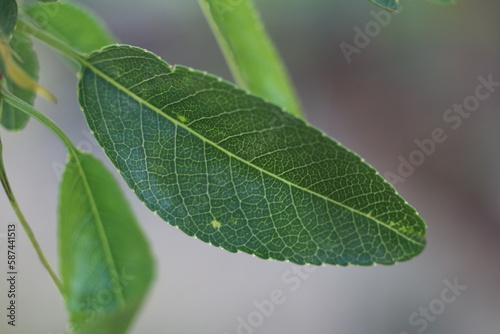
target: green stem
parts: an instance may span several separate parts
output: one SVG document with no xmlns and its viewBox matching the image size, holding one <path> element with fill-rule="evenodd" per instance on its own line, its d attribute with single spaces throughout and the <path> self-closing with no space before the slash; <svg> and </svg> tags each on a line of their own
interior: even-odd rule
<svg viewBox="0 0 500 334">
<path fill-rule="evenodd" d="M 82 177 L 82 181 L 85 187 L 85 191 L 88 195 L 89 201 L 95 217 L 99 217 L 97 206 L 92 196 L 92 192 L 88 184 L 88 182 L 82 167 L 78 150 L 72 143 L 65 133 L 51 120 L 36 109 L 22 101 L 9 92 L 4 89 L 0 91 L 2 97 L 7 103 L 41 122 L 43 124 L 47 127 L 62 140 L 68 149 L 70 157 L 70 161 L 74 161 L 79 172 Z M 100 222 L 97 227 L 102 240 L 106 241 L 104 247 L 106 250 L 106 260 L 113 268 L 114 275 L 117 276 L 118 272 L 107 243 L 106 238 L 102 236 L 106 233 Z M 126 303 L 123 295 L 117 295 L 118 302 L 123 307 L 125 307 Z M 114 290 L 119 291 L 120 287 L 116 285 Z M 113 284 L 115 285 L 118 283 L 113 280 Z"/>
<path fill-rule="evenodd" d="M 81 64 L 84 59 L 83 56 L 77 51 L 72 48 L 65 43 L 55 37 L 45 30 L 41 28 L 37 27 L 37 25 L 32 22 L 31 18 L 26 15 L 19 16 L 17 23 L 17 29 L 20 29 L 24 32 L 35 37 L 50 46 L 58 52 L 68 58 L 76 61 Z"/>
<path fill-rule="evenodd" d="M 251 0 L 199 0 L 200 5 L 213 30 L 236 81 L 241 86 L 247 88 L 251 92 L 266 99 L 298 117 L 304 117 L 296 94 L 283 63 L 276 49 L 271 41 L 261 20 Z"/>
<path fill-rule="evenodd" d="M 62 284 L 47 260 L 30 226 L 24 216 L 13 193 L 6 176 L 1 155 L 2 147 L 0 142 L 0 173 L 2 184 L 13 208 L 18 218 L 41 261 L 56 285 L 62 295 L 65 296 Z M 53 132 L 58 137 L 59 137 L 68 149 L 70 155 L 76 156 L 77 152 L 77 148 L 74 146 L 69 138 L 53 121 L 30 105 L 21 100 L 8 91 L 5 87 L 0 89 L 0 94 L 3 101 L 34 118 L 43 124 Z"/>
<path fill-rule="evenodd" d="M 23 214 L 9 184 L 5 171 L 1 155 L 2 147 L 0 141 L 0 174 L 1 182 L 12 206 L 21 224 L 39 257 L 43 265 L 46 269 L 63 297 L 65 296 L 63 286 L 61 282 L 50 265 L 43 252 L 29 224 Z M 68 149 L 70 155 L 76 156 L 77 150 L 69 138 L 56 124 L 43 114 L 38 111 L 30 105 L 19 99 L 8 91 L 4 86 L 0 91 L 1 98 L 7 103 L 37 120 L 47 127 L 57 136 L 58 136 Z M 70 47 L 42 29 L 39 29 L 27 16 L 21 16 L 18 21 L 17 26 L 25 32 L 36 37 L 67 57 L 81 63 L 84 59 L 79 53 Z"/>
<path fill-rule="evenodd" d="M 33 232 L 20 207 L 10 186 L 4 166 L 3 159 L 3 146 L 0 137 L 0 180 L 9 200 L 10 203 L 23 228 L 34 248 L 43 266 L 45 267 L 52 279 L 62 296 L 64 296 L 64 291 L 63 286 L 44 254 Z"/>
<path fill-rule="evenodd" d="M 51 130 L 55 135 L 61 139 L 61 140 L 69 150 L 70 154 L 77 152 L 77 148 L 73 144 L 69 138 L 53 121 L 30 105 L 25 102 L 21 100 L 11 93 L 4 87 L 0 89 L 0 94 L 5 102 L 17 109 L 27 114 L 37 120 Z"/>
</svg>

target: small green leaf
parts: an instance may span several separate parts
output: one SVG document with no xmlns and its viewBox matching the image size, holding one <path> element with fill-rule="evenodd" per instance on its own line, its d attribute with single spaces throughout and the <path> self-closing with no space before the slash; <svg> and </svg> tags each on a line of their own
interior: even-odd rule
<svg viewBox="0 0 500 334">
<path fill-rule="evenodd" d="M 18 8 L 16 0 L 0 0 L 0 38 L 3 36 L 8 39 L 10 38 L 14 31 L 16 25 L 18 13 Z"/>
<path fill-rule="evenodd" d="M 370 2 L 374 3 L 374 4 L 387 10 L 393 12 L 391 11 L 395 11 L 398 9 L 400 4 L 400 0 L 370 0 Z"/>
<path fill-rule="evenodd" d="M 33 41 L 17 29 L 14 33 L 9 45 L 19 58 L 15 58 L 18 64 L 29 76 L 35 80 L 37 80 L 39 71 L 37 55 L 33 49 Z M 26 114 L 18 110 L 5 102 L 1 102 L 2 112 L 0 119 L 0 123 L 7 129 L 12 130 L 20 130 L 24 128 L 28 122 L 29 118 Z M 12 80 L 5 79 L 7 83 L 8 90 L 28 104 L 33 105 L 36 94 L 36 92 L 32 90 L 20 87 Z M 1 58 L 0 61 L 0 73 L 6 73 L 5 65 Z"/>
<path fill-rule="evenodd" d="M 425 224 L 417 214 L 376 171 L 357 156 L 303 121 L 219 78 L 181 66 L 170 66 L 153 54 L 141 49 L 127 46 L 110 46 L 82 61 L 83 70 L 79 84 L 79 100 L 90 127 L 108 156 L 140 199 L 162 218 L 190 235 L 233 252 L 242 251 L 264 258 L 287 260 L 300 264 L 348 264 L 369 265 L 375 263 L 389 264 L 407 260 L 420 253 L 425 245 Z"/>
<path fill-rule="evenodd" d="M 200 0 L 200 4 L 206 16 L 212 27 L 234 76 L 239 85 L 246 88 L 256 95 L 268 100 L 299 117 L 303 117 L 300 105 L 282 62 L 276 49 L 269 38 L 252 1 L 248 0 Z"/>
<path fill-rule="evenodd" d="M 103 334 L 107 333 L 120 334 L 125 333 L 147 292 L 153 277 L 153 261 L 147 241 L 143 235 L 125 198 L 113 177 L 100 161 L 90 155 L 82 153 L 72 153 L 64 172 L 61 183 L 59 209 L 59 247 L 61 274 L 67 306 L 73 327 L 77 329 L 75 333 Z"/>
<path fill-rule="evenodd" d="M 115 39 L 101 21 L 88 10 L 72 2 L 61 1 L 56 3 L 41 4 L 37 4 L 28 8 L 27 12 L 39 26 L 77 51 L 81 53 L 88 53 L 101 48 L 107 45 L 115 43 Z"/>
</svg>

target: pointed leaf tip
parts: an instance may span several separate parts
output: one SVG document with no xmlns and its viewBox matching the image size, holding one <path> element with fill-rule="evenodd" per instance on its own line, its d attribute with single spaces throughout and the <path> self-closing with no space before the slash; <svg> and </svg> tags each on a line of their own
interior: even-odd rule
<svg viewBox="0 0 500 334">
<path fill-rule="evenodd" d="M 396 11 L 399 8 L 400 2 L 399 0 L 371 0 L 369 1 L 380 7 L 392 12 Z"/>
</svg>

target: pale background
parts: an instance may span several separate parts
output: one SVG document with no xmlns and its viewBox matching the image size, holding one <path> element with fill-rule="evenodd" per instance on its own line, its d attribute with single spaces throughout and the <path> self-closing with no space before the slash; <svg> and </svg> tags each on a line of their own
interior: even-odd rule
<svg viewBox="0 0 500 334">
<path fill-rule="evenodd" d="M 419 333 L 408 322 L 410 315 L 440 298 L 446 280 L 459 282 L 468 288 L 423 331 L 429 334 L 498 334 L 500 330 L 500 241 L 500 157 L 498 146 L 500 139 L 500 89 L 454 132 L 442 119 L 444 111 L 474 93 L 478 77 L 491 75 L 499 82 L 500 36 L 500 3 L 495 0 L 458 1 L 458 5 L 450 7 L 435 6 L 423 1 L 403 1 L 404 10 L 348 64 L 338 47 L 341 42 L 353 43 L 355 26 L 362 28 L 373 19 L 369 11 L 380 11 L 366 0 L 346 1 L 318 0 L 299 1 L 281 0 L 258 0 L 258 5 L 269 30 L 285 60 L 311 122 L 358 153 L 381 172 L 396 171 L 399 155 L 408 156 L 415 148 L 414 140 L 428 138 L 435 127 L 443 128 L 449 137 L 405 182 L 397 185 L 398 191 L 417 209 L 428 224 L 428 245 L 423 254 L 408 262 L 388 267 L 320 267 L 294 291 L 282 279 L 292 264 L 257 259 L 245 254 L 231 254 L 191 238 L 154 216 L 127 190 L 127 194 L 154 250 L 158 267 L 156 282 L 130 333 L 162 333 L 237 333 L 237 317 L 246 317 L 256 309 L 252 302 L 268 299 L 274 289 L 283 290 L 287 299 L 254 333 L 379 334 Z M 232 79 L 195 0 L 81 1 L 104 17 L 121 42 L 147 48 L 171 63 L 186 65 Z M 50 261 L 57 267 L 56 240 L 56 217 L 59 165 L 65 162 L 66 154 L 63 145 L 41 125 L 32 120 L 24 133 L 11 133 L 1 130 L 5 148 L 5 158 L 12 185 Z M 18 327 L 14 330 L 5 325 L 4 311 L 0 313 L 1 333 L 46 334 L 64 333 L 67 319 L 61 298 L 24 235 L 20 232 L 19 258 L 20 264 Z M 76 77 L 52 51 L 40 45 L 42 69 L 41 80 L 60 100 L 56 107 L 40 100 L 36 106 L 58 123 L 75 141 L 101 158 L 106 159 L 95 143 L 89 141 L 87 127 L 76 101 Z M 0 233 L 6 233 L 6 224 L 17 221 L 3 192 L 0 196 Z M 0 281 L 1 309 L 4 309 L 6 281 Z M 5 246 L 2 242 L 1 262 L 4 269 Z"/>
</svg>

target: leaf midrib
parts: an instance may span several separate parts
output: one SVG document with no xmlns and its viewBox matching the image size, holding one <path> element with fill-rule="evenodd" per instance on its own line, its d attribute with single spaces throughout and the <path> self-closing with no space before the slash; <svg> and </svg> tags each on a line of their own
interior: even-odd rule
<svg viewBox="0 0 500 334">
<path fill-rule="evenodd" d="M 206 138 L 183 123 L 171 117 L 160 109 L 152 105 L 147 101 L 136 95 L 126 88 L 98 69 L 87 60 L 89 58 L 79 57 L 79 61 L 86 67 L 90 69 L 96 74 L 116 88 L 140 103 L 166 118 L 169 121 L 193 134 L 205 142 L 218 149 L 229 156 L 234 158 L 278 180 L 305 192 L 309 193 L 346 209 L 350 211 L 365 217 L 403 237 L 405 239 L 419 246 L 423 246 L 423 243 L 420 243 L 404 234 L 400 231 L 381 221 L 369 215 L 359 211 L 316 192 L 293 183 L 276 175 L 271 173 L 264 169 L 249 162 L 218 145 L 214 142 Z M 172 73 L 175 73 L 176 66 L 170 66 L 166 63 L 165 67 Z M 189 70 L 194 72 L 196 70 L 189 68 Z M 239 89 L 240 88 L 228 82 L 230 84 Z M 218 80 L 223 81 L 219 77 Z M 82 75 L 84 70 L 82 69 Z"/>
</svg>

